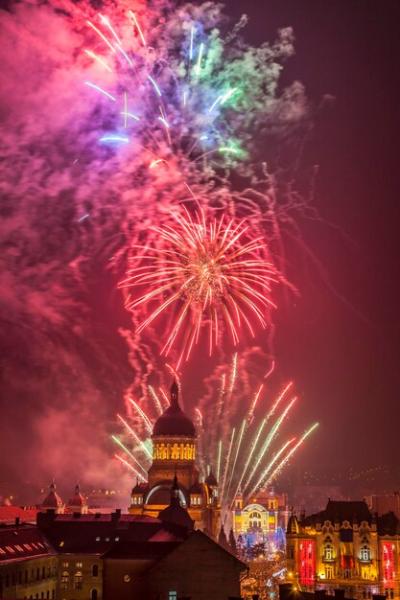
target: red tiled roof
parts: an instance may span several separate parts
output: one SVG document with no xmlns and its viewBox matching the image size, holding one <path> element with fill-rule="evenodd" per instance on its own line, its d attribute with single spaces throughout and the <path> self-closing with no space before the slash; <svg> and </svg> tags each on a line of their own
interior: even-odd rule
<svg viewBox="0 0 400 600">
<path fill-rule="evenodd" d="M 0 527 L 0 563 L 6 561 L 24 559 L 42 555 L 54 554 L 43 535 L 36 526 L 26 525 L 18 526 L 6 526 Z"/>
<path fill-rule="evenodd" d="M 8 506 L 0 506 L 0 523 L 15 523 L 15 519 L 19 518 L 21 523 L 35 523 L 38 509 L 33 507 L 24 508 L 26 507 Z"/>
</svg>

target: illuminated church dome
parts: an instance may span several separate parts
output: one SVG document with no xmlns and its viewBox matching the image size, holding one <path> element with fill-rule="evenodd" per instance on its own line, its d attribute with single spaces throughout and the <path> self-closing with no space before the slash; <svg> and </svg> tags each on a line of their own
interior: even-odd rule
<svg viewBox="0 0 400 600">
<path fill-rule="evenodd" d="M 154 425 L 153 436 L 174 436 L 195 437 L 196 433 L 195 428 L 192 422 L 185 414 L 179 406 L 178 397 L 178 387 L 175 381 L 174 381 L 171 387 L 171 404 L 157 420 Z"/>
</svg>

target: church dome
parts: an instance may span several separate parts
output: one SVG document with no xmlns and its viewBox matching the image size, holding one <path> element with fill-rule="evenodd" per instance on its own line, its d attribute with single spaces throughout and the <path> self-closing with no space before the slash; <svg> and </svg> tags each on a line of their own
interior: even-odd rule
<svg viewBox="0 0 400 600">
<path fill-rule="evenodd" d="M 193 422 L 187 417 L 180 407 L 178 400 L 178 387 L 175 381 L 174 381 L 171 387 L 171 400 L 170 405 L 157 420 L 154 425 L 153 432 L 153 436 L 175 436 L 196 437 L 196 432 Z"/>
<path fill-rule="evenodd" d="M 63 506 L 63 502 L 59 495 L 56 492 L 56 486 L 54 480 L 49 487 L 49 492 L 45 499 L 44 499 L 42 504 L 42 508 L 51 509 L 58 509 Z"/>
<path fill-rule="evenodd" d="M 68 501 L 68 506 L 73 507 L 82 507 L 86 504 L 85 500 L 83 496 L 80 492 L 80 486 L 77 484 L 75 488 L 74 494 L 72 498 Z"/>
</svg>

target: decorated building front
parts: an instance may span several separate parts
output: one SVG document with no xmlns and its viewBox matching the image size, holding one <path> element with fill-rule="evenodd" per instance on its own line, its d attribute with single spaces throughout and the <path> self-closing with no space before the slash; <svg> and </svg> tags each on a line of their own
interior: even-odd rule
<svg viewBox="0 0 400 600">
<path fill-rule="evenodd" d="M 278 551 L 284 551 L 285 547 L 285 534 L 289 514 L 286 495 L 275 493 L 273 489 L 261 489 L 257 494 L 245 500 L 241 494 L 237 495 L 234 502 L 234 506 L 232 518 L 233 524 L 233 529 L 238 545 L 244 548 L 248 548 L 262 545 L 266 554 L 274 553 Z"/>
<path fill-rule="evenodd" d="M 287 558 L 288 580 L 306 590 L 325 589 L 328 593 L 337 588 L 343 589 L 348 597 L 364 599 L 371 598 L 374 593 L 383 593 L 389 598 L 399 598 L 400 540 L 400 521 L 393 513 L 377 517 L 370 512 L 365 502 L 337 502 L 329 500 L 325 510 L 319 513 L 298 519 L 293 515 L 289 520 L 287 534 Z"/>
<path fill-rule="evenodd" d="M 187 509 L 189 514 L 195 523 L 195 527 L 217 538 L 220 527 L 220 509 L 218 497 L 218 484 L 212 472 L 204 481 L 200 481 L 199 472 L 196 465 L 197 438 L 195 428 L 193 423 L 182 410 L 179 404 L 179 393 L 177 384 L 174 382 L 171 388 L 171 394 L 170 405 L 154 424 L 152 436 L 153 448 L 153 461 L 148 473 L 148 481 L 144 483 L 137 483 L 132 491 L 131 502 L 129 509 L 130 514 L 143 514 L 157 517 L 160 511 L 166 508 L 170 501 L 170 492 L 175 476 L 178 483 L 180 504 Z"/>
</svg>

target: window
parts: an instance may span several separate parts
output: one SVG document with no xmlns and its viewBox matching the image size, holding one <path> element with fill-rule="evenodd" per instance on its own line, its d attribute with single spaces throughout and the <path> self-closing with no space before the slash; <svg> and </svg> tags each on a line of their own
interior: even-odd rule
<svg viewBox="0 0 400 600">
<path fill-rule="evenodd" d="M 61 589 L 65 590 L 68 589 L 69 585 L 69 573 L 68 571 L 64 571 L 62 572 L 61 581 Z"/>
<path fill-rule="evenodd" d="M 81 569 L 82 569 L 83 565 L 83 563 L 81 562 L 76 562 L 76 568 Z"/>
<path fill-rule="evenodd" d="M 63 562 L 62 565 L 63 568 L 68 568 L 69 566 L 69 562 Z"/>
<path fill-rule="evenodd" d="M 371 554 L 370 549 L 368 546 L 364 546 L 361 548 L 360 555 L 360 560 L 364 562 L 369 562 L 371 558 Z"/>
<path fill-rule="evenodd" d="M 97 589 L 92 589 L 91 592 L 91 600 L 97 600 L 98 598 L 98 594 Z"/>
<path fill-rule="evenodd" d="M 330 544 L 326 544 L 324 547 L 324 559 L 329 561 L 334 559 L 334 553 L 333 546 Z"/>
<path fill-rule="evenodd" d="M 168 600 L 177 600 L 177 591 L 169 591 L 168 594 Z"/>
<path fill-rule="evenodd" d="M 250 528 L 261 528 L 261 515 L 259 512 L 253 511 L 255 512 L 250 513 L 249 518 L 249 522 Z"/>
<path fill-rule="evenodd" d="M 98 565 L 93 565 L 92 568 L 92 575 L 93 577 L 97 577 L 98 575 Z"/>
<path fill-rule="evenodd" d="M 326 566 L 325 569 L 325 579 L 333 579 L 334 577 L 334 573 L 333 566 Z"/>
<path fill-rule="evenodd" d="M 82 573 L 81 571 L 77 571 L 74 576 L 74 589 L 78 590 L 82 589 L 83 579 Z"/>
</svg>

